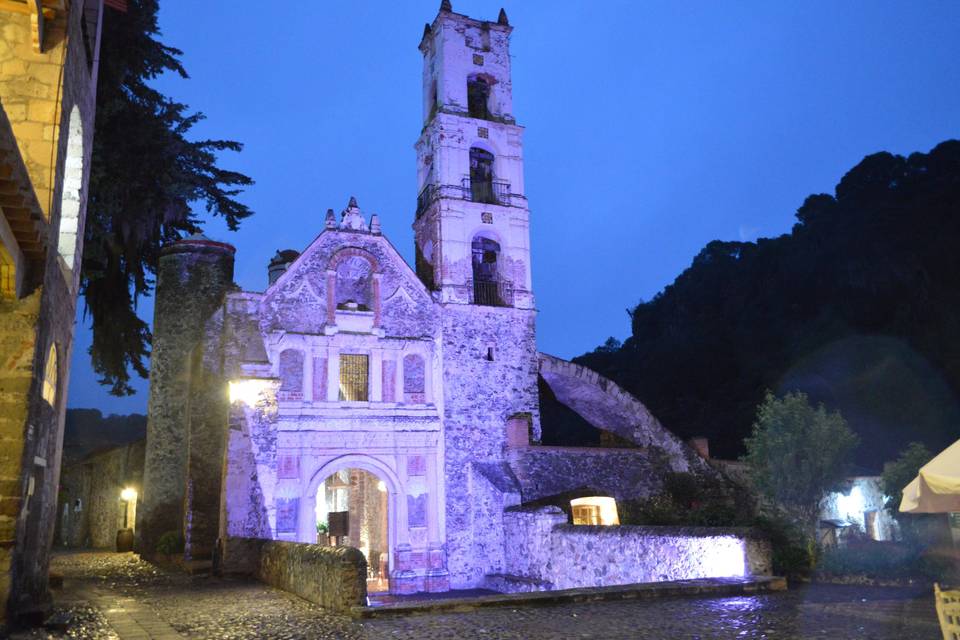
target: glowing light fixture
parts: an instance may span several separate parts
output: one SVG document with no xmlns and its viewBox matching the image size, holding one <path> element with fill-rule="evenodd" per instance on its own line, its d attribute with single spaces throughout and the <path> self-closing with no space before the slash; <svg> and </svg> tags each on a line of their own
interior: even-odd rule
<svg viewBox="0 0 960 640">
<path fill-rule="evenodd" d="M 570 504 L 574 515 L 574 524 L 597 525 L 620 525 L 615 498 L 610 497 L 592 496 L 573 499 Z"/>
<path fill-rule="evenodd" d="M 849 494 L 845 495 L 840 492 L 837 496 L 837 508 L 840 516 L 845 518 L 850 521 L 862 521 L 865 508 L 865 500 L 860 487 L 855 485 L 851 489 Z"/>
<path fill-rule="evenodd" d="M 229 382 L 229 396 L 231 404 L 238 402 L 242 402 L 248 406 L 256 405 L 263 393 L 270 388 L 271 382 L 265 379 L 248 378 L 244 379 L 234 380 Z"/>
<path fill-rule="evenodd" d="M 382 481 L 378 481 L 377 487 L 378 491 L 382 492 L 386 492 L 387 489 L 384 481 L 380 480 Z"/>
<path fill-rule="evenodd" d="M 124 501 L 129 502 L 136 500 L 138 494 L 136 490 L 132 488 L 129 487 L 122 489 L 120 498 Z"/>
</svg>

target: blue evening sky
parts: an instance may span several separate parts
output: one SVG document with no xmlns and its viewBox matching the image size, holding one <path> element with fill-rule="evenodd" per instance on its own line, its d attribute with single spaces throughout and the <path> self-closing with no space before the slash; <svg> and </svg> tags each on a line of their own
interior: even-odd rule
<svg viewBox="0 0 960 640">
<path fill-rule="evenodd" d="M 831 192 L 839 178 L 865 155 L 882 150 L 907 154 L 960 134 L 960 2 L 687 2 L 500 0 L 453 0 L 454 11 L 493 21 L 502 5 L 516 29 L 512 37 L 514 115 L 526 127 L 525 153 L 540 350 L 571 358 L 614 336 L 623 339 L 631 332 L 626 310 L 670 284 L 707 242 L 780 235 L 791 230 L 794 212 L 808 193 Z M 278 3 L 168 0 L 161 3 L 162 42 L 181 49 L 190 80 L 166 76 L 156 83 L 164 92 L 208 115 L 194 135 L 235 139 L 246 144 L 243 153 L 224 155 L 222 165 L 250 174 L 257 182 L 242 197 L 257 213 L 232 234 L 216 219 L 206 226 L 206 234 L 237 246 L 236 280 L 244 289 L 263 290 L 268 259 L 280 248 L 303 249 L 321 229 L 327 207 L 340 211 L 353 194 L 366 214 L 379 212 L 385 233 L 411 264 L 413 259 L 413 220 L 416 196 L 414 143 L 421 129 L 421 56 L 417 48 L 424 24 L 434 18 L 440 0 Z M 119 413 L 146 411 L 147 384 L 133 397 L 116 399 L 96 383 L 87 354 L 90 338 L 86 323 L 77 329 L 68 405 Z M 141 304 L 141 316 L 152 319 L 152 299 Z"/>
</svg>

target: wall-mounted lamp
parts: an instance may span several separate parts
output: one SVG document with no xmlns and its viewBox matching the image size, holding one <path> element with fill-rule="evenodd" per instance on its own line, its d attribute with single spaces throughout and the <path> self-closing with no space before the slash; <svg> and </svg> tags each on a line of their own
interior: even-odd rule
<svg viewBox="0 0 960 640">
<path fill-rule="evenodd" d="M 243 379 L 235 380 L 229 382 L 229 397 L 231 404 L 241 402 L 251 407 L 257 404 L 263 393 L 270 388 L 272 381 L 267 379 L 247 378 Z"/>
</svg>

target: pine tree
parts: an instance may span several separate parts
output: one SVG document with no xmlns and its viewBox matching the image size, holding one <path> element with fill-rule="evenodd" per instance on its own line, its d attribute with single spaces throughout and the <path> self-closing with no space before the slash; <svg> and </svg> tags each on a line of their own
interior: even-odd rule
<svg viewBox="0 0 960 640">
<path fill-rule="evenodd" d="M 218 154 L 223 151 L 241 151 L 242 144 L 228 140 L 188 140 L 191 128 L 205 117 L 150 87 L 150 81 L 167 72 L 189 77 L 179 59 L 183 52 L 161 43 L 157 20 L 158 0 L 130 0 L 127 12 L 106 11 L 103 19 L 94 148 L 89 187 L 81 287 L 93 331 L 92 364 L 102 384 L 111 386 L 111 394 L 128 395 L 134 392 L 129 383 L 131 369 L 144 378 L 151 336 L 148 325 L 136 315 L 137 300 L 150 293 L 161 246 L 199 229 L 200 221 L 190 207 L 201 202 L 209 215 L 223 216 L 231 231 L 253 212 L 235 198 L 243 187 L 254 183 L 248 176 L 218 167 Z"/>
</svg>

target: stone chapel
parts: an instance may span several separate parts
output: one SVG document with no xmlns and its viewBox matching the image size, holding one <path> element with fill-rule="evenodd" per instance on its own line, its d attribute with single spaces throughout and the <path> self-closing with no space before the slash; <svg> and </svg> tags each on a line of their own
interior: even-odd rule
<svg viewBox="0 0 960 640">
<path fill-rule="evenodd" d="M 496 22 L 456 14 L 445 0 L 433 22 L 425 26 L 419 47 L 423 55 L 423 121 L 416 147 L 418 185 L 413 221 L 416 263 L 411 268 L 382 233 L 377 215 L 366 215 L 353 197 L 342 211 L 318 215 L 317 237 L 300 251 L 280 250 L 270 264 L 265 291 L 240 291 L 233 283 L 234 248 L 198 235 L 166 247 L 158 271 L 145 469 L 137 526 L 138 549 L 149 554 L 164 532 L 182 532 L 187 558 L 209 559 L 230 536 L 353 545 L 367 557 L 369 589 L 405 593 L 478 587 L 505 573 L 504 513 L 513 506 L 587 485 L 615 498 L 653 493 L 661 468 L 679 471 L 707 468 L 692 450 L 663 428 L 636 399 L 594 372 L 537 352 L 530 252 L 530 216 L 523 175 L 523 130 L 513 115 L 510 45 L 512 27 L 502 9 Z M 541 446 L 540 382 L 599 429 L 617 434 L 630 447 L 585 449 Z"/>
</svg>

